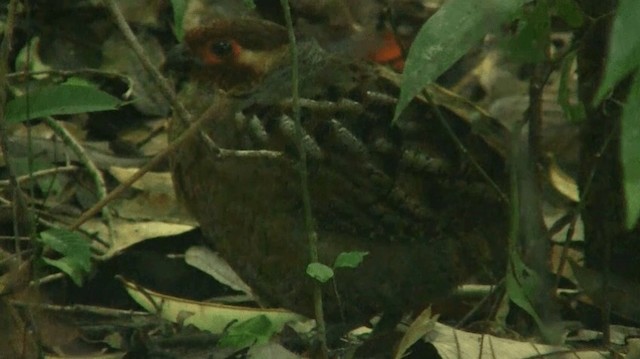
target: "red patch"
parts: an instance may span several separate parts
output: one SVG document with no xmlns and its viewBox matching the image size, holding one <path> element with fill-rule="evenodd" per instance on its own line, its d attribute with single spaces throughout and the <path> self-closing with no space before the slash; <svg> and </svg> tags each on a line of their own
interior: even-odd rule
<svg viewBox="0 0 640 359">
<path fill-rule="evenodd" d="M 369 57 L 372 61 L 382 64 L 387 64 L 398 71 L 402 71 L 404 66 L 404 60 L 402 50 L 395 37 L 391 32 L 387 32 L 384 36 L 381 46 L 371 53 Z"/>
<path fill-rule="evenodd" d="M 216 65 L 224 63 L 230 61 L 225 57 L 221 57 L 210 50 L 211 44 L 210 42 L 207 46 L 202 47 L 200 52 L 200 56 L 203 62 L 209 65 Z M 231 53 L 229 56 L 230 59 L 236 59 L 242 50 L 242 47 L 235 40 L 231 40 Z"/>
</svg>

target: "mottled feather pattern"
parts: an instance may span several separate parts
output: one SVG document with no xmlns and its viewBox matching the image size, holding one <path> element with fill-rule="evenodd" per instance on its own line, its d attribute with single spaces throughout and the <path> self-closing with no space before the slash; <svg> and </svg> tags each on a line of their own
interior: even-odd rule
<svg viewBox="0 0 640 359">
<path fill-rule="evenodd" d="M 415 100 L 397 124 L 391 124 L 398 87 L 379 75 L 374 65 L 344 60 L 326 53 L 314 41 L 303 41 L 299 47 L 303 142 L 307 154 L 312 208 L 318 235 L 321 261 L 329 266 L 342 251 L 368 251 L 363 264 L 356 269 L 339 270 L 336 277 L 337 291 L 325 285 L 327 315 L 334 319 L 346 315 L 349 320 L 360 321 L 380 311 L 391 308 L 409 309 L 422 307 L 431 299 L 443 296 L 489 257 L 500 258 L 502 244 L 507 232 L 505 207 L 478 176 L 467 171 L 465 161 L 435 119 L 433 107 Z M 203 130 L 221 147 L 238 150 L 269 150 L 282 156 L 217 157 L 196 137 L 173 155 L 172 166 L 177 190 L 213 244 L 241 275 L 270 304 L 312 315 L 312 280 L 304 274 L 309 261 L 297 166 L 299 158 L 291 98 L 291 68 L 286 58 L 257 81 L 244 81 L 237 89 L 229 88 L 226 95 L 241 109 L 236 113 L 221 113 L 206 124 Z M 217 75 L 204 68 L 192 74 L 192 80 L 180 93 L 187 106 L 196 113 L 203 112 L 214 99 L 212 88 Z M 200 36 L 212 36 L 216 31 L 205 29 L 187 35 L 196 43 L 205 42 Z M 476 143 L 469 129 L 460 124 L 458 132 Z M 482 197 L 466 189 L 475 186 L 481 188 Z M 171 131 L 174 135 L 185 129 L 174 123 Z M 443 109 L 444 114 L 455 121 L 455 115 Z M 492 249 L 475 252 L 474 247 Z"/>
</svg>

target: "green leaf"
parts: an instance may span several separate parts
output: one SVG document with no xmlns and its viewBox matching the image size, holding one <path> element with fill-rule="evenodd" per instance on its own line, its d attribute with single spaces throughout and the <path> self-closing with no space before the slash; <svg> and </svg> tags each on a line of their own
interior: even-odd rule
<svg viewBox="0 0 640 359">
<path fill-rule="evenodd" d="M 48 161 L 39 158 L 19 157 L 12 157 L 8 159 L 15 170 L 17 176 L 29 175 L 29 173 L 47 169 L 52 169 L 56 167 L 55 165 Z M 36 182 L 41 191 L 46 194 L 54 193 L 60 193 L 64 187 L 59 176 L 49 176 L 49 177 L 36 178 Z"/>
<path fill-rule="evenodd" d="M 563 335 L 564 329 L 556 323 L 545 323 L 535 310 L 532 299 L 544 288 L 541 277 L 534 271 L 527 267 L 518 254 L 512 252 L 510 255 L 510 261 L 506 278 L 506 282 L 507 294 L 512 301 L 530 315 L 536 323 L 544 339 L 551 343 L 559 343 Z"/>
<path fill-rule="evenodd" d="M 59 269 L 71 277 L 75 284 L 81 286 L 85 274 L 89 273 L 91 266 L 91 259 L 90 244 L 86 239 L 76 232 L 63 229 L 54 228 L 40 233 L 39 239 L 45 246 L 62 255 L 62 257 L 57 259 L 43 258 L 46 263 Z"/>
<path fill-rule="evenodd" d="M 82 86 L 93 87 L 96 85 L 89 80 L 84 78 L 78 77 L 69 77 L 64 83 L 64 85 L 75 85 Z"/>
<path fill-rule="evenodd" d="M 14 169 L 17 176 L 21 176 L 29 174 L 30 170 L 32 172 L 42 170 L 55 168 L 55 165 L 48 161 L 38 158 L 19 157 L 17 156 L 9 158 L 10 163 Z"/>
<path fill-rule="evenodd" d="M 171 0 L 173 11 L 173 21 L 174 19 L 173 31 L 176 38 L 180 41 L 182 41 L 184 34 L 183 22 L 184 16 L 187 6 L 187 0 Z"/>
<path fill-rule="evenodd" d="M 5 115 L 7 121 L 11 123 L 15 123 L 46 116 L 113 110 L 123 103 L 118 99 L 94 87 L 77 85 L 63 84 L 62 85 L 50 86 L 39 89 L 27 95 L 23 95 L 14 99 L 7 103 Z"/>
<path fill-rule="evenodd" d="M 506 282 L 507 293 L 512 301 L 525 311 L 535 320 L 539 327 L 543 326 L 543 322 L 534 308 L 530 298 L 533 295 L 542 287 L 541 280 L 536 272 L 527 267 L 525 263 L 521 259 L 517 253 L 511 253 L 510 258 L 509 272 L 507 273 Z"/>
<path fill-rule="evenodd" d="M 254 10 L 256 7 L 254 0 L 243 0 L 244 5 L 249 9 L 252 10 Z"/>
<path fill-rule="evenodd" d="M 230 326 L 220 339 L 219 344 L 222 347 L 242 348 L 257 344 L 266 343 L 276 331 L 276 328 L 270 320 L 264 315 L 259 315 L 247 320 Z"/>
<path fill-rule="evenodd" d="M 409 52 L 403 76 L 403 81 L 400 95 L 393 120 L 396 121 L 409 103 L 425 86 L 432 82 L 482 39 L 486 34 L 496 29 L 504 22 L 510 19 L 527 0 L 449 0 L 426 22 L 419 32 Z"/>
<path fill-rule="evenodd" d="M 548 1 L 538 1 L 532 9 L 524 13 L 518 24 L 518 29 L 515 36 L 511 37 L 507 43 L 507 48 L 510 58 L 522 63 L 531 63 L 540 62 L 546 59 L 546 54 L 549 47 L 550 35 L 550 19 Z"/>
<path fill-rule="evenodd" d="M 577 100 L 573 104 L 570 97 L 576 93 L 572 90 L 569 85 L 570 78 L 573 74 L 572 66 L 576 56 L 576 51 L 572 51 L 563 58 L 558 91 L 557 102 L 561 107 L 566 118 L 570 121 L 575 123 L 583 120 L 586 116 L 586 111 L 582 102 Z"/>
<path fill-rule="evenodd" d="M 640 1 L 634 0 L 620 0 L 616 16 L 612 28 L 610 45 L 604 77 L 596 95 L 594 98 L 594 105 L 599 104 L 613 88 L 615 85 L 628 75 L 640 65 L 640 36 L 636 35 L 640 33 Z"/>
<path fill-rule="evenodd" d="M 333 268 L 357 268 L 362 262 L 365 256 L 369 254 L 369 252 L 355 251 L 350 252 L 343 252 L 339 254 L 335 261 Z"/>
<path fill-rule="evenodd" d="M 570 26 L 574 28 L 580 27 L 584 22 L 584 14 L 581 9 L 578 5 L 575 0 L 556 0 L 551 2 L 551 6 L 555 9 L 555 13 Z"/>
<path fill-rule="evenodd" d="M 307 267 L 306 272 L 309 276 L 317 280 L 322 283 L 326 282 L 334 276 L 333 269 L 321 263 L 316 262 L 310 263 Z"/>
<path fill-rule="evenodd" d="M 635 225 L 640 215 L 640 100 L 640 73 L 636 73 L 629 92 L 627 103 L 623 106 L 622 121 L 621 146 L 621 153 L 623 169 L 623 183 L 626 201 L 626 224 L 628 229 L 632 229 Z"/>
</svg>

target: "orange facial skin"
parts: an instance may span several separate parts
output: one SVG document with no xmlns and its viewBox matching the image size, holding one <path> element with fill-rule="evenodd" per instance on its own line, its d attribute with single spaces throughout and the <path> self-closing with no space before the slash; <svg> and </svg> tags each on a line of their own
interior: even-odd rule
<svg viewBox="0 0 640 359">
<path fill-rule="evenodd" d="M 382 64 L 390 65 L 395 71 L 401 72 L 404 67 L 404 62 L 403 51 L 393 33 L 387 32 L 384 36 L 382 45 L 375 50 L 369 57 L 372 61 Z"/>
</svg>

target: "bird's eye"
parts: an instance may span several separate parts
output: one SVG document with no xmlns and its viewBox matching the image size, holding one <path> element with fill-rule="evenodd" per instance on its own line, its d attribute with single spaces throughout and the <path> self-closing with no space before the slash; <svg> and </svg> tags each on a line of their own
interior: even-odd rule
<svg viewBox="0 0 640 359">
<path fill-rule="evenodd" d="M 213 54 L 220 57 L 224 57 L 232 52 L 232 45 L 230 41 L 216 41 L 211 44 L 210 49 Z"/>
</svg>

